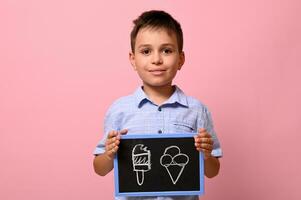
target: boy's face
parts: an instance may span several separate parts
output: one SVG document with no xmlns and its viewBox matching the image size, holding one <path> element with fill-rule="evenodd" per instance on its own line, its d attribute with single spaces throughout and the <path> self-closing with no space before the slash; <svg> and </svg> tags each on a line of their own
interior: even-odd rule
<svg viewBox="0 0 301 200">
<path fill-rule="evenodd" d="M 130 55 L 130 61 L 133 67 L 137 72 L 143 82 L 144 86 L 153 87 L 161 87 L 170 86 L 174 77 L 176 76 L 177 70 L 180 70 L 185 61 L 184 52 L 179 52 L 178 47 L 176 35 L 172 32 L 170 33 L 163 29 L 152 29 L 147 27 L 140 30 L 137 35 L 135 45 L 135 53 L 131 52 Z"/>
</svg>

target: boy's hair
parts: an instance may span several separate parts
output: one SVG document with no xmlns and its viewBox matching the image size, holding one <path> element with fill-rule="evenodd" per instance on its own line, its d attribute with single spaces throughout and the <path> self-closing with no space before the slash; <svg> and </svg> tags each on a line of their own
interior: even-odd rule
<svg viewBox="0 0 301 200">
<path fill-rule="evenodd" d="M 130 36 L 131 36 L 131 49 L 134 54 L 135 50 L 135 44 L 137 35 L 140 29 L 148 27 L 149 28 L 162 29 L 160 28 L 166 29 L 170 34 L 170 31 L 175 33 L 176 35 L 178 47 L 179 52 L 182 52 L 183 48 L 183 33 L 181 27 L 181 25 L 169 14 L 163 11 L 156 10 L 153 10 L 142 13 L 137 19 L 133 20 L 134 25 L 133 29 Z"/>
</svg>

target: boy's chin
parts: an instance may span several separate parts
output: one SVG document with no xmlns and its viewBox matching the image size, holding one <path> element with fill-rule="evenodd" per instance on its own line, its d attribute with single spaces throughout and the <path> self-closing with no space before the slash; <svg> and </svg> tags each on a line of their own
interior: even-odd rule
<svg viewBox="0 0 301 200">
<path fill-rule="evenodd" d="M 172 85 L 172 83 L 144 83 L 143 85 L 147 87 L 156 88 L 160 88 L 171 87 Z"/>
</svg>

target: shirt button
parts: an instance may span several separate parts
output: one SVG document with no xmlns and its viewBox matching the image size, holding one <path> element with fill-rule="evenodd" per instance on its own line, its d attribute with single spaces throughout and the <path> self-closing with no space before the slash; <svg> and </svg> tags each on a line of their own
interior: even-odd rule
<svg viewBox="0 0 301 200">
<path fill-rule="evenodd" d="M 161 111 L 162 110 L 160 106 L 158 109 L 158 111 Z"/>
<path fill-rule="evenodd" d="M 158 133 L 161 134 L 162 132 L 162 130 L 158 130 Z"/>
</svg>

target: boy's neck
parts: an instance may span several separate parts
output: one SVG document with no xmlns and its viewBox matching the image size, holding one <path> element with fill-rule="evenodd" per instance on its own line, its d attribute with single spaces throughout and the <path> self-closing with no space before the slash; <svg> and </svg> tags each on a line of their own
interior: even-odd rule
<svg viewBox="0 0 301 200">
<path fill-rule="evenodd" d="M 171 84 L 166 86 L 160 87 L 154 87 L 143 84 L 143 89 L 146 94 L 152 102 L 159 106 L 160 105 L 166 101 L 166 100 L 170 98 L 170 97 L 173 93 L 175 89 Z"/>
</svg>

